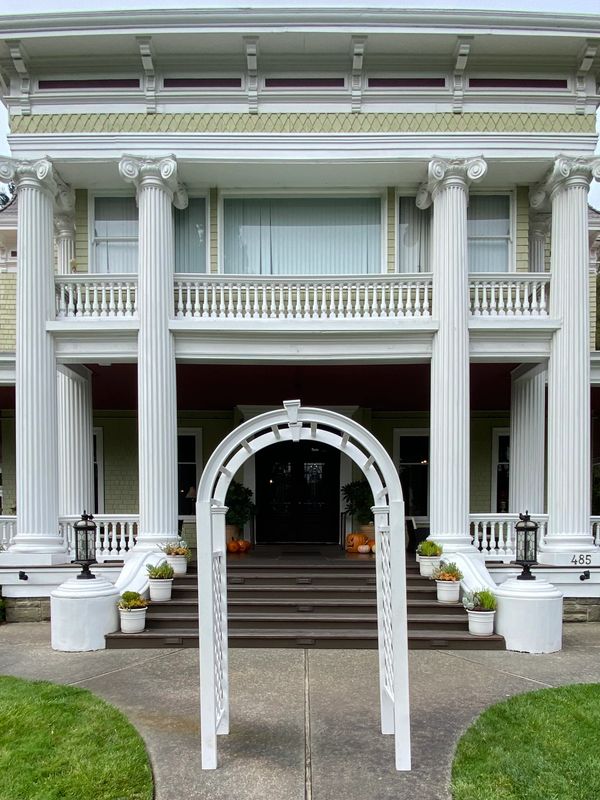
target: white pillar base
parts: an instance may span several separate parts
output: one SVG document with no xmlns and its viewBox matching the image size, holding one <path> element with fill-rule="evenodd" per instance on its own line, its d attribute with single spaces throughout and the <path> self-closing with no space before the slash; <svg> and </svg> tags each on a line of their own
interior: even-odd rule
<svg viewBox="0 0 600 800">
<path fill-rule="evenodd" d="M 594 545 L 590 535 L 568 535 L 561 536 L 547 535 L 544 545 L 539 547 L 538 562 L 542 564 L 577 567 L 600 566 L 600 549 Z"/>
<path fill-rule="evenodd" d="M 131 548 L 128 555 L 145 552 L 160 552 L 160 545 L 169 542 L 175 542 L 179 540 L 179 536 L 177 533 L 169 532 L 170 533 L 156 534 L 139 534 L 136 543 L 133 548 Z"/>
<path fill-rule="evenodd" d="M 466 555 L 471 555 L 478 556 L 479 552 L 475 546 L 471 542 L 469 535 L 459 534 L 443 534 L 437 533 L 429 536 L 428 539 L 432 540 L 439 544 L 443 547 L 443 556 L 453 553 L 462 553 Z"/>
<path fill-rule="evenodd" d="M 77 578 L 70 578 L 51 593 L 51 643 L 53 649 L 68 652 L 78 652 L 105 649 L 105 635 L 119 630 L 119 620 L 117 606 L 119 591 L 111 582 L 97 575 L 95 579 L 81 580 Z"/>
<path fill-rule="evenodd" d="M 526 581 L 515 578 L 509 578 L 495 590 L 498 604 L 496 616 L 496 632 L 505 638 L 507 649 L 526 653 L 550 653 L 562 650 L 562 593 L 554 586 L 539 577 L 535 580 Z"/>
<path fill-rule="evenodd" d="M 11 548 L 11 551 L 0 552 L 0 567 L 7 567 L 49 566 L 71 564 L 71 559 L 69 553 L 65 551 L 59 552 L 47 552 L 15 550 Z"/>
</svg>

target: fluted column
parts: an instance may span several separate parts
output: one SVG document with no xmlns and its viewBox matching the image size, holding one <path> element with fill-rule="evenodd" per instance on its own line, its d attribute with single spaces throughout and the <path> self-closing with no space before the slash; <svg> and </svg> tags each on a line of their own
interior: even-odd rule
<svg viewBox="0 0 600 800">
<path fill-rule="evenodd" d="M 152 550 L 160 543 L 177 537 L 177 429 L 176 368 L 173 337 L 168 327 L 173 305 L 174 239 L 172 204 L 180 208 L 187 206 L 187 195 L 177 180 L 177 165 L 174 158 L 148 159 L 125 156 L 119 166 L 122 177 L 136 185 L 139 205 L 139 264 L 138 287 L 139 327 L 138 350 L 138 401 L 140 529 L 136 548 Z"/>
<path fill-rule="evenodd" d="M 53 204 L 60 182 L 49 159 L 34 161 L 0 161 L 0 181 L 14 180 L 17 186 L 19 201 L 18 236 L 16 366 L 17 375 L 15 420 L 16 438 L 16 472 L 17 532 L 13 545 L 3 559 L 15 563 L 18 559 L 29 564 L 51 564 L 66 560 L 65 544 L 58 531 L 58 462 L 56 364 L 54 340 L 46 331 L 46 322 L 54 317 L 53 238 Z"/>
<path fill-rule="evenodd" d="M 60 516 L 81 515 L 85 509 L 89 514 L 94 512 L 93 441 L 93 428 L 91 382 L 89 370 L 84 367 L 64 368 L 59 369 L 57 376 L 59 451 L 59 512 Z"/>
<path fill-rule="evenodd" d="M 422 209 L 433 202 L 432 248 L 434 310 L 440 326 L 433 340 L 431 366 L 430 479 L 430 538 L 442 543 L 446 552 L 471 549 L 469 530 L 469 470 L 470 426 L 468 305 L 467 212 L 469 183 L 484 178 L 487 167 L 482 157 L 464 160 L 433 159 L 429 164 L 428 183 L 420 189 L 416 202 Z"/>
<path fill-rule="evenodd" d="M 72 213 L 65 212 L 56 215 L 54 222 L 55 228 L 55 236 L 57 251 L 57 270 L 58 274 L 69 274 L 73 271 L 73 267 L 75 258 L 75 230 L 74 217 Z"/>
<path fill-rule="evenodd" d="M 546 371 L 527 365 L 513 370 L 511 377 L 510 459 L 509 486 L 509 512 L 514 513 L 523 513 L 527 510 L 533 514 L 542 514 L 544 510 L 545 413 Z"/>
<path fill-rule="evenodd" d="M 583 552 L 594 552 L 590 526 L 591 499 L 590 495 L 591 467 L 589 332 L 588 233 L 588 216 L 587 197 L 591 176 L 600 177 L 600 159 L 570 158 L 560 156 L 542 185 L 531 192 L 532 205 L 540 208 L 548 197 L 552 208 L 552 234 L 550 316 L 561 321 L 561 326 L 553 335 L 548 375 L 548 532 L 544 546 L 544 560 L 554 563 L 570 563 L 573 556 Z"/>
</svg>

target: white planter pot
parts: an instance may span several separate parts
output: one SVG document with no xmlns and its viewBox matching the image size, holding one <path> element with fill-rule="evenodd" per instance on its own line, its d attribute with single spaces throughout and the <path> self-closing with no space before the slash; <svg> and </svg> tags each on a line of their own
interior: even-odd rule
<svg viewBox="0 0 600 800">
<path fill-rule="evenodd" d="M 484 612 L 468 610 L 467 609 L 469 625 L 469 633 L 476 636 L 489 636 L 493 634 L 494 630 L 494 623 L 495 611 Z"/>
<path fill-rule="evenodd" d="M 138 633 L 144 631 L 146 618 L 146 608 L 140 608 L 127 610 L 123 609 L 119 609 L 121 629 L 122 633 Z"/>
<path fill-rule="evenodd" d="M 188 564 L 186 556 L 178 555 L 166 555 L 165 559 L 169 565 L 173 567 L 174 572 L 174 576 L 185 575 L 187 571 L 187 564 Z"/>
<path fill-rule="evenodd" d="M 437 588 L 437 600 L 441 603 L 458 603 L 460 594 L 460 581 L 444 581 L 436 580 Z"/>
<path fill-rule="evenodd" d="M 173 579 L 149 579 L 150 597 L 151 601 L 167 601 L 171 599 Z"/>
<path fill-rule="evenodd" d="M 439 567 L 441 560 L 441 556 L 433 556 L 429 557 L 421 556 L 419 558 L 419 564 L 420 574 L 426 577 L 430 577 L 435 569 Z"/>
</svg>

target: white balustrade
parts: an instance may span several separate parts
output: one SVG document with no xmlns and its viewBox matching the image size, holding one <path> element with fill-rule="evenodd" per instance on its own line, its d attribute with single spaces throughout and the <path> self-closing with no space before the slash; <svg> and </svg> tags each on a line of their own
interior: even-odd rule
<svg viewBox="0 0 600 800">
<path fill-rule="evenodd" d="M 16 516 L 3 515 L 5 516 L 0 516 L 0 551 L 8 549 L 16 533 Z"/>
<path fill-rule="evenodd" d="M 80 275 L 55 275 L 56 303 L 56 319 L 137 318 L 137 277 L 121 275 L 100 275 L 82 274 Z"/>
<path fill-rule="evenodd" d="M 96 547 L 96 558 L 99 564 L 109 561 L 121 561 L 126 553 L 132 548 L 137 539 L 139 516 L 130 514 L 110 515 L 94 515 L 93 520 L 97 526 L 95 543 Z M 71 516 L 59 517 L 59 524 L 61 534 L 67 539 L 70 558 L 74 557 L 75 551 L 75 536 L 73 528 L 74 523 L 78 521 L 80 516 Z"/>
<path fill-rule="evenodd" d="M 511 561 L 515 556 L 515 526 L 519 519 L 519 514 L 473 514 L 469 516 L 472 542 L 479 552 L 483 553 L 487 560 Z M 548 517 L 544 515 L 532 515 L 532 519 L 538 524 L 538 546 L 544 542 L 546 534 Z"/>
<path fill-rule="evenodd" d="M 241 276 L 185 276 L 175 275 L 174 298 L 175 317 L 184 319 L 241 320 L 273 319 L 280 320 L 333 320 L 427 318 L 432 315 L 432 278 L 425 274 L 385 275 L 331 278 L 311 277 L 268 278 Z"/>
<path fill-rule="evenodd" d="M 548 315 L 550 274 L 506 273 L 485 273 L 469 276 L 470 311 L 473 316 L 494 317 L 516 316 L 523 317 L 544 317 Z"/>
<path fill-rule="evenodd" d="M 600 547 L 600 516 L 591 516 L 591 530 L 594 543 L 596 546 Z"/>
</svg>

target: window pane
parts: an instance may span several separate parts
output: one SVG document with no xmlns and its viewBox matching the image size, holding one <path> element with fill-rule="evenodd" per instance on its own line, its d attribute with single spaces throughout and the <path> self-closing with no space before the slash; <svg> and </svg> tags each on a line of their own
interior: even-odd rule
<svg viewBox="0 0 600 800">
<path fill-rule="evenodd" d="M 467 216 L 468 250 L 469 271 L 474 272 L 500 272 L 507 271 L 509 266 L 510 240 L 510 198 L 506 196 L 488 196 L 472 195 L 469 200 Z"/>
<path fill-rule="evenodd" d="M 186 209 L 174 209 L 175 261 L 175 271 L 185 273 L 206 272 L 206 203 L 204 198 L 191 198 Z"/>
<path fill-rule="evenodd" d="M 510 460 L 510 451 L 509 447 L 510 443 L 510 435 L 500 435 L 498 438 L 498 463 L 508 463 Z"/>
<path fill-rule="evenodd" d="M 195 464 L 185 464 L 180 463 L 178 466 L 178 515 L 192 515 L 195 513 L 196 491 L 196 468 Z"/>
<path fill-rule="evenodd" d="M 133 273 L 137 272 L 138 259 L 138 245 L 137 241 L 106 241 L 102 242 L 96 242 L 94 259 L 95 271 L 99 273 Z"/>
<path fill-rule="evenodd" d="M 400 463 L 413 463 L 420 464 L 428 461 L 429 455 L 429 437 L 425 435 L 423 436 L 402 436 L 400 439 Z"/>
<path fill-rule="evenodd" d="M 94 232 L 96 237 L 108 238 L 117 237 L 138 237 L 138 211 L 134 197 L 96 197 L 94 201 L 95 205 L 95 219 Z"/>
<path fill-rule="evenodd" d="M 399 251 L 398 257 L 399 261 L 399 272 L 425 272 L 430 270 L 430 243 L 431 221 L 431 208 L 423 210 L 417 208 L 414 197 L 401 197 L 399 201 L 399 231 L 398 235 Z"/>
<path fill-rule="evenodd" d="M 376 273 L 381 271 L 381 204 L 379 198 L 278 198 L 274 199 L 225 199 L 224 204 L 224 267 L 226 273 L 277 275 L 307 275 Z"/>
<path fill-rule="evenodd" d="M 178 435 L 178 461 L 181 462 L 196 463 L 196 439 L 195 435 L 192 434 L 188 435 Z"/>
<path fill-rule="evenodd" d="M 399 472 L 405 504 L 405 514 L 408 516 L 427 516 L 428 512 L 428 465 L 419 465 L 400 466 Z"/>
</svg>

